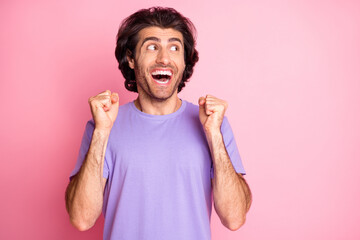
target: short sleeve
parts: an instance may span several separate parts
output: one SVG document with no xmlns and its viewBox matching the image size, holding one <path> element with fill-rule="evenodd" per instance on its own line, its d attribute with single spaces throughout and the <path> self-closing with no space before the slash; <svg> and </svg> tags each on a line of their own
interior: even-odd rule
<svg viewBox="0 0 360 240">
<path fill-rule="evenodd" d="M 90 146 L 95 125 L 93 120 L 89 120 L 86 125 L 81 144 L 76 164 L 70 175 L 70 179 L 78 173 L 84 161 Z M 108 175 L 108 173 L 107 164 L 105 160 L 104 165 L 103 175 L 106 179 Z"/>
<path fill-rule="evenodd" d="M 243 175 L 247 174 L 246 173 L 244 168 L 242 162 L 237 146 L 231 127 L 226 117 L 224 117 L 223 122 L 221 126 L 221 131 L 226 149 L 231 161 L 234 168 L 237 173 L 241 173 Z M 210 174 L 212 179 L 214 176 L 214 169 L 213 164 L 212 162 L 211 168 L 211 172 Z"/>
</svg>

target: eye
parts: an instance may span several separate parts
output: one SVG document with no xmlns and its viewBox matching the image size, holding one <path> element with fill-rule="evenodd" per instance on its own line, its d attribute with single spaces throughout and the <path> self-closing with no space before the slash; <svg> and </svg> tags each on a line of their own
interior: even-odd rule
<svg viewBox="0 0 360 240">
<path fill-rule="evenodd" d="M 146 49 L 151 50 L 156 50 L 156 46 L 153 44 L 150 45 L 146 47 L 148 48 Z"/>
<path fill-rule="evenodd" d="M 170 49 L 172 51 L 178 51 L 179 48 L 176 46 L 171 46 Z"/>
</svg>

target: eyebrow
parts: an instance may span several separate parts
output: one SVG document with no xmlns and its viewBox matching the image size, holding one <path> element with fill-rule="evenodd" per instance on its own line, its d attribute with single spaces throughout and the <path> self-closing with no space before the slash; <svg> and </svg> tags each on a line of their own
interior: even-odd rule
<svg viewBox="0 0 360 240">
<path fill-rule="evenodd" d="M 150 41 L 162 42 L 161 41 L 159 38 L 155 37 L 148 37 L 144 39 L 141 45 L 141 47 L 143 46 L 145 42 Z M 168 42 L 176 42 L 176 41 L 180 43 L 182 45 L 183 45 L 182 41 L 178 38 L 175 37 L 173 38 L 168 39 Z"/>
</svg>

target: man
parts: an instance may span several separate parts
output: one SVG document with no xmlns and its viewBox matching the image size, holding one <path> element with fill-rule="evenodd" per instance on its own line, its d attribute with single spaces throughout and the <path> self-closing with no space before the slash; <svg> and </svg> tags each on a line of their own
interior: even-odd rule
<svg viewBox="0 0 360 240">
<path fill-rule="evenodd" d="M 225 227 L 233 230 L 238 229 L 245 221 L 245 216 L 251 205 L 251 192 L 242 175 L 245 174 L 230 126 L 224 114 L 227 107 L 227 102 L 210 95 L 199 98 L 199 107 L 179 98 L 178 94 L 192 74 L 194 65 L 198 60 L 198 54 L 195 48 L 194 33 L 195 29 L 189 20 L 173 9 L 167 8 L 151 8 L 138 11 L 125 20 L 119 30 L 117 37 L 116 57 L 125 79 L 125 87 L 131 91 L 138 92 L 137 100 L 119 107 L 119 98 L 117 93 L 112 93 L 108 90 L 89 99 L 93 119 L 87 123 L 77 163 L 66 192 L 66 204 L 72 224 L 80 230 L 86 230 L 92 227 L 103 210 L 105 218 L 104 231 L 104 239 L 172 239 L 193 240 L 210 239 L 211 192 L 213 195 L 215 209 Z"/>
</svg>

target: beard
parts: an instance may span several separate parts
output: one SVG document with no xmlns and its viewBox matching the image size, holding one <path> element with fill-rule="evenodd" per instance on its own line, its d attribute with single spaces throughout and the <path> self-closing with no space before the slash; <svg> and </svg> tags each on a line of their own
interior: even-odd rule
<svg viewBox="0 0 360 240">
<path fill-rule="evenodd" d="M 179 84 L 181 83 L 183 75 L 183 71 L 178 73 L 177 69 L 172 66 L 164 66 L 156 65 L 150 68 L 148 72 L 146 69 L 142 69 L 136 62 L 134 68 L 138 93 L 146 95 L 150 99 L 160 102 L 165 101 L 172 97 L 175 94 L 177 94 Z M 170 85 L 161 86 L 157 85 L 152 77 L 150 73 L 151 69 L 155 68 L 169 68 L 173 70 L 173 75 L 170 81 Z"/>
</svg>

